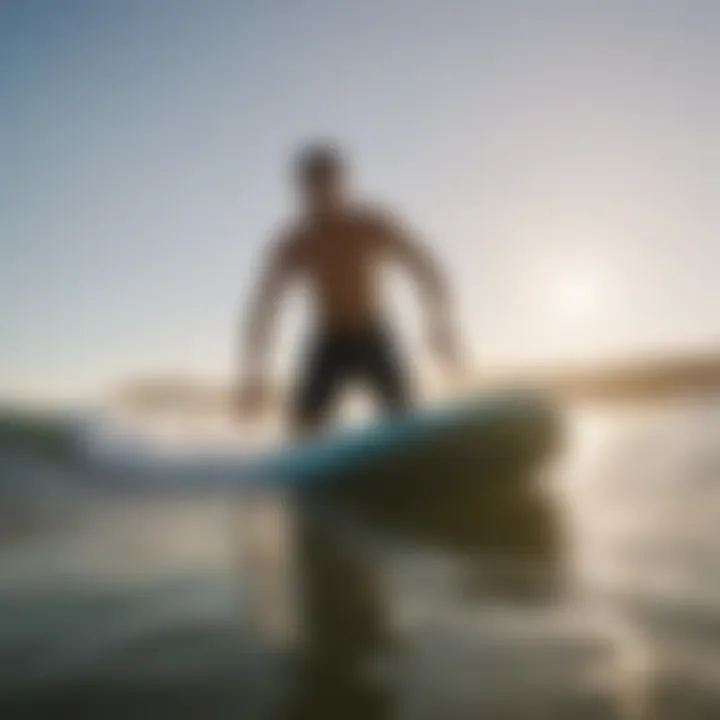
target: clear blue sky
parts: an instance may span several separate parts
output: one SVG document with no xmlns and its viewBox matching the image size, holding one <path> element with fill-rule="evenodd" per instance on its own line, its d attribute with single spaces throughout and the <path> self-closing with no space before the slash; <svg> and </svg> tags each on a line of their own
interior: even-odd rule
<svg viewBox="0 0 720 720">
<path fill-rule="evenodd" d="M 235 343 L 234 326 L 269 228 L 291 207 L 285 165 L 288 152 L 304 138 L 328 135 L 345 144 L 355 159 L 363 193 L 392 204 L 441 251 L 453 280 L 464 329 L 480 363 L 610 355 L 683 344 L 706 345 L 720 340 L 720 142 L 720 4 L 711 0 L 394 0 L 62 0 L 3 0 L 0 14 L 0 396 L 88 393 L 129 375 L 162 369 L 227 376 Z"/>
</svg>

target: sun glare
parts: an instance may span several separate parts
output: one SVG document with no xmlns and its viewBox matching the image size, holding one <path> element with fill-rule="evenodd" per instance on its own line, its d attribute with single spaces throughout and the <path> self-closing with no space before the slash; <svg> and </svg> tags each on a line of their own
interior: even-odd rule
<svg viewBox="0 0 720 720">
<path fill-rule="evenodd" d="M 602 310 L 603 300 L 603 283 L 598 275 L 589 271 L 576 271 L 557 279 L 551 292 L 550 297 L 551 310 L 553 315 L 560 318 L 581 320 L 588 319 Z"/>
</svg>

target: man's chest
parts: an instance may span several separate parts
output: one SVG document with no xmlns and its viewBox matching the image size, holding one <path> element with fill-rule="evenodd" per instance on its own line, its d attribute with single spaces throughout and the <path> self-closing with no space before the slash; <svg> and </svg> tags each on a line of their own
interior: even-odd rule
<svg viewBox="0 0 720 720">
<path fill-rule="evenodd" d="M 301 263 L 305 271 L 312 275 L 326 276 L 330 274 L 339 275 L 351 274 L 372 265 L 376 259 L 373 238 L 367 231 L 360 228 L 350 226 L 331 228 L 319 231 L 308 239 L 301 255 Z"/>
</svg>

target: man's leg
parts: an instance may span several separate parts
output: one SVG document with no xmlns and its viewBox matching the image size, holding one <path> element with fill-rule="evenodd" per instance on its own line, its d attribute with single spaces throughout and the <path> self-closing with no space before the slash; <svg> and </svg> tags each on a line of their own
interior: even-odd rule
<svg viewBox="0 0 720 720">
<path fill-rule="evenodd" d="M 363 356 L 360 361 L 360 372 L 369 383 L 374 393 L 378 396 L 384 411 L 392 414 L 401 413 L 409 409 L 412 405 L 409 378 L 392 338 L 386 330 L 378 329 L 369 339 L 363 350 Z"/>
<path fill-rule="evenodd" d="M 294 687 L 286 715 L 293 720 L 314 720 L 322 717 L 343 718 L 347 720 L 385 717 L 387 699 L 362 678 L 368 655 L 368 643 L 378 623 L 376 617 L 381 607 L 373 593 L 374 574 L 365 557 L 356 549 L 346 544 L 347 540 L 334 524 L 328 524 L 311 497 L 299 491 L 296 501 L 297 513 L 296 538 L 301 589 L 303 646 L 300 650 L 292 683 Z M 336 395 L 352 364 L 353 349 L 326 337 L 312 352 L 301 377 L 292 418 L 294 436 L 309 440 L 323 429 L 332 410 Z"/>
<path fill-rule="evenodd" d="M 323 335 L 314 341 L 309 353 L 299 372 L 291 408 L 291 433 L 294 438 L 304 440 L 318 435 L 325 425 L 332 410 L 344 370 L 342 349 L 331 336 Z"/>
</svg>

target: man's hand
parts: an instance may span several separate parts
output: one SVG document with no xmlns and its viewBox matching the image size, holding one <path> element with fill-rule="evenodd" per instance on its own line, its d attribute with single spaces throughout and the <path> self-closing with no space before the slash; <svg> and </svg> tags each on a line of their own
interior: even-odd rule
<svg viewBox="0 0 720 720">
<path fill-rule="evenodd" d="M 261 415 L 266 408 L 268 403 L 268 389 L 264 379 L 253 378 L 242 383 L 237 390 L 235 396 L 234 408 L 237 415 L 243 419 L 253 419 Z"/>
<path fill-rule="evenodd" d="M 429 343 L 432 351 L 438 360 L 443 366 L 446 371 L 456 373 L 461 371 L 463 364 L 460 350 L 455 335 L 447 324 L 441 323 L 437 323 L 430 328 L 429 339 Z"/>
</svg>

